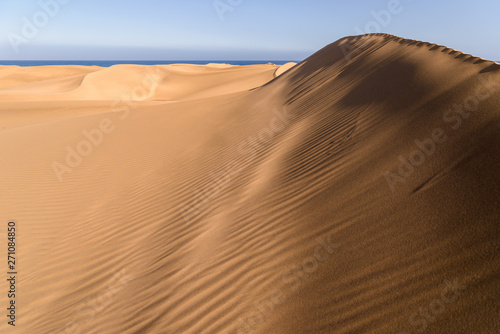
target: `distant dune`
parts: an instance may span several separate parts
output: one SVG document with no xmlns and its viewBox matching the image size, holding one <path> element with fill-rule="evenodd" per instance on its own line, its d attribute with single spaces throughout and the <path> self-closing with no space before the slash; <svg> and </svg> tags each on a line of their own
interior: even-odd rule
<svg viewBox="0 0 500 334">
<path fill-rule="evenodd" d="M 442 46 L 383 34 L 344 37 L 298 64 L 237 66 L 184 64 L 156 66 L 120 65 L 111 67 L 55 66 L 28 68 L 0 66 L 0 152 L 2 156 L 0 209 L 4 242 L 9 220 L 18 225 L 18 309 L 15 333 L 45 334 L 164 333 L 260 333 L 264 334 L 317 333 L 500 333 L 500 64 Z M 11 332 L 4 314 L 0 333 Z M 8 281 L 1 279 L 0 291 L 8 292 Z"/>
</svg>

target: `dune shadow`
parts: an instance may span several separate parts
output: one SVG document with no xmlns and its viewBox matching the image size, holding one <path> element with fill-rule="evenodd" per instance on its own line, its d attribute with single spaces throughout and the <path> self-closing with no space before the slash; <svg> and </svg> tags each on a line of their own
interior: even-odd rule
<svg viewBox="0 0 500 334">
<path fill-rule="evenodd" d="M 361 105 L 365 105 L 371 103 L 383 103 L 393 110 L 399 110 L 410 106 L 417 99 L 426 94 L 426 86 L 421 84 L 416 78 L 417 70 L 413 64 L 397 60 L 385 66 L 379 67 L 362 80 L 349 92 L 344 96 L 340 102 L 348 106 Z"/>
<path fill-rule="evenodd" d="M 492 72 L 500 70 L 500 64 L 499 64 L 494 63 L 489 66 L 481 70 L 480 73 L 485 73 Z"/>
</svg>

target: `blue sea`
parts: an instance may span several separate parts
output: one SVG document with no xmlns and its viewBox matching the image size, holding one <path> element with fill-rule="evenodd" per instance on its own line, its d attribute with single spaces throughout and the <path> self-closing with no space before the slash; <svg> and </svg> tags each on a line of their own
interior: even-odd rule
<svg viewBox="0 0 500 334">
<path fill-rule="evenodd" d="M 92 66 L 94 65 L 104 67 L 108 67 L 119 64 L 155 65 L 163 65 L 183 63 L 186 64 L 197 64 L 202 65 L 210 63 L 225 63 L 233 65 L 240 65 L 263 64 L 271 63 L 279 65 L 282 65 L 288 62 L 300 62 L 295 60 L 285 61 L 261 60 L 263 61 L 245 61 L 223 60 L 192 61 L 186 60 L 169 60 L 145 61 L 129 60 L 107 61 L 68 61 L 64 60 L 42 61 L 0 61 L 0 65 L 34 66 L 59 65 L 77 65 Z"/>
</svg>

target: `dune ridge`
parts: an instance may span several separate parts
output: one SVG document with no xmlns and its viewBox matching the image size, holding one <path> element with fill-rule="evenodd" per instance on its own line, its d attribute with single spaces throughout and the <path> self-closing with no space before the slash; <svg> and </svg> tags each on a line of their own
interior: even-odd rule
<svg viewBox="0 0 500 334">
<path fill-rule="evenodd" d="M 430 51 L 434 50 L 438 50 L 445 53 L 447 52 L 450 55 L 455 55 L 455 53 L 459 53 L 454 57 L 457 59 L 468 57 L 464 61 L 475 61 L 479 60 L 481 62 L 475 62 L 476 64 L 484 61 L 490 63 L 498 63 L 498 62 L 490 60 L 476 56 L 439 44 L 410 39 L 405 38 L 385 33 L 373 33 L 369 34 L 356 36 L 345 37 L 339 41 L 347 40 L 351 40 L 358 38 L 363 38 L 375 36 L 379 36 L 383 37 L 388 41 L 394 41 L 404 45 L 413 45 L 418 47 L 425 46 L 430 47 Z"/>
<path fill-rule="evenodd" d="M 9 190 L 0 197 L 2 221 L 15 219 L 19 227 L 19 333 L 379 333 L 495 333 L 499 331 L 500 208 L 500 77 L 499 64 L 434 44 L 404 39 L 384 33 L 341 38 L 294 66 L 259 65 L 231 67 L 181 65 L 152 67 L 128 65 L 109 68 L 34 69 L 0 69 L 10 73 L 0 80 L 0 151 L 3 157 L 1 187 Z M 5 280 L 0 286 L 6 292 Z"/>
</svg>

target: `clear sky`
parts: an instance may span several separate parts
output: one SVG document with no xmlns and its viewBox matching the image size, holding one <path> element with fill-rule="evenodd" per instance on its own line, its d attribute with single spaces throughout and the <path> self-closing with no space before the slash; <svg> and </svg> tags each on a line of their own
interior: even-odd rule
<svg viewBox="0 0 500 334">
<path fill-rule="evenodd" d="M 487 59 L 500 60 L 500 0 L 450 0 L 446 1 L 426 0 L 209 0 L 0 0 L 0 59 L 7 60 L 301 60 L 328 44 L 344 36 L 372 32 L 385 32 L 408 38 L 443 44 Z"/>
</svg>

